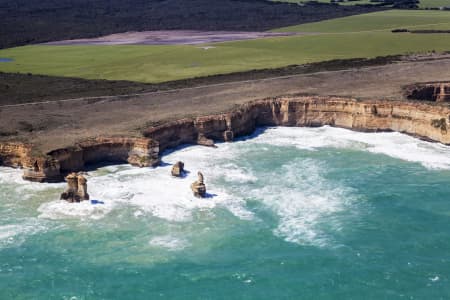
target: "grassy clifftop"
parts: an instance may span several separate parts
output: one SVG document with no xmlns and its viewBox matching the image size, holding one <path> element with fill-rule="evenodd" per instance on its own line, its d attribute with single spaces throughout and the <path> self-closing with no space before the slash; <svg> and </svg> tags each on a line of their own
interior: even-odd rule
<svg viewBox="0 0 450 300">
<path fill-rule="evenodd" d="M 391 10 L 352 16 L 317 22 L 292 26 L 274 30 L 280 32 L 309 32 L 332 33 L 348 33 L 366 31 L 388 31 L 397 28 L 438 29 L 450 29 L 450 11 L 437 11 L 415 10 Z"/>
<path fill-rule="evenodd" d="M 298 30 L 315 32 L 309 35 L 210 44 L 208 48 L 183 45 L 159 46 L 134 45 L 123 46 L 48 46 L 39 45 L 0 50 L 0 57 L 14 58 L 14 62 L 0 63 L 0 72 L 16 72 L 95 79 L 124 80 L 155 83 L 195 77 L 293 65 L 337 59 L 360 58 L 402 54 L 414 52 L 443 51 L 450 51 L 450 34 L 392 34 L 389 29 L 402 26 L 427 28 L 431 26 L 449 29 L 450 12 L 428 11 L 388 11 L 380 13 L 376 13 L 299 26 L 282 30 Z"/>
</svg>

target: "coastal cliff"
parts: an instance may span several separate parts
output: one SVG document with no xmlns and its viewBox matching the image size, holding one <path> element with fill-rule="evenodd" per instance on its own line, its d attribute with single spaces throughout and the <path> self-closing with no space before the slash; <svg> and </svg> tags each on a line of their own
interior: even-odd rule
<svg viewBox="0 0 450 300">
<path fill-rule="evenodd" d="M 227 113 L 186 119 L 170 122 L 143 130 L 143 138 L 97 138 L 82 142 L 69 148 L 57 149 L 40 156 L 33 155 L 33 145 L 11 142 L 0 144 L 0 165 L 24 168 L 24 179 L 42 182 L 62 181 L 63 175 L 70 172 L 83 170 L 87 165 L 109 162 L 125 162 L 142 167 L 158 165 L 160 155 L 164 150 L 184 144 L 197 144 L 213 146 L 215 141 L 232 141 L 234 138 L 250 134 L 259 126 L 319 126 L 328 125 L 362 131 L 396 131 L 433 141 L 450 144 L 450 133 L 447 128 L 450 124 L 450 108 L 443 104 L 439 104 L 399 101 L 359 101 L 349 98 L 327 97 L 287 96 L 255 101 L 240 106 Z"/>
<path fill-rule="evenodd" d="M 414 99 L 427 101 L 444 102 L 450 102 L 450 82 L 434 82 L 432 83 L 420 83 L 409 85 L 404 87 L 405 93 L 406 98 L 410 99 Z"/>
<path fill-rule="evenodd" d="M 151 166 L 155 166 L 159 164 L 159 146 L 157 142 L 146 138 L 97 138 L 82 142 L 69 148 L 57 149 L 43 155 L 32 154 L 32 145 L 12 142 L 8 143 L 0 144 L 0 164 L 5 166 L 18 167 L 24 168 L 23 178 L 27 180 L 41 182 L 59 182 L 63 180 L 63 175 L 73 171 L 80 171 L 90 164 L 113 163 L 115 162 L 120 163 L 124 162 L 140 167 Z"/>
<path fill-rule="evenodd" d="M 426 103 L 399 101 L 358 101 L 353 99 L 334 97 L 283 97 L 279 98 L 259 100 L 245 104 L 228 113 L 182 120 L 146 129 L 143 135 L 159 142 L 161 151 L 183 144 L 198 144 L 199 138 L 220 141 L 231 141 L 233 138 L 250 134 L 259 126 L 299 126 L 314 127 L 327 125 L 351 129 L 359 131 L 396 131 L 433 141 L 450 144 L 450 133 L 446 133 L 449 124 L 450 109 L 445 105 Z"/>
</svg>

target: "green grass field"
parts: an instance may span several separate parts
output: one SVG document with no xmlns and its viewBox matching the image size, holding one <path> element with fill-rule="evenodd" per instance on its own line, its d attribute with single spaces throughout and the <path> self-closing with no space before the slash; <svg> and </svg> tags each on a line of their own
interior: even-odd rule
<svg viewBox="0 0 450 300">
<path fill-rule="evenodd" d="M 450 0 L 420 0 L 419 8 L 429 8 L 450 7 Z M 368 4 L 372 4 L 374 3 L 369 0 L 360 0 L 356 1 L 349 1 L 339 2 L 339 5 L 351 5 Z M 273 1 L 282 2 L 297 3 L 301 4 L 302 3 L 308 2 L 310 0 L 271 0 Z M 332 1 L 330 0 L 315 0 L 318 2 L 329 3 Z"/>
<path fill-rule="evenodd" d="M 355 1 L 349 1 L 339 2 L 340 5 L 349 5 L 366 4 L 370 4 L 374 3 L 369 1 L 371 0 L 359 0 Z M 273 0 L 271 1 L 280 2 L 299 3 L 299 4 L 304 3 L 310 1 L 308 0 Z M 318 2 L 327 3 L 331 3 L 331 0 L 315 0 Z M 445 0 L 441 0 L 443 1 Z"/>
<path fill-rule="evenodd" d="M 39 45 L 0 50 L 0 57 L 14 58 L 14 62 L 0 63 L 0 71 L 28 73 L 96 79 L 125 80 L 144 82 L 161 82 L 179 79 L 255 69 L 269 68 L 335 59 L 362 57 L 371 57 L 415 52 L 438 51 L 450 51 L 450 34 L 392 34 L 389 29 L 399 27 L 414 27 L 429 28 L 433 26 L 450 30 L 450 12 L 430 11 L 400 11 L 396 10 L 338 19 L 281 29 L 314 32 L 319 34 L 213 44 L 214 48 L 205 50 L 198 46 L 47 46 Z"/>
<path fill-rule="evenodd" d="M 379 12 L 359 15 L 335 19 L 319 22 L 287 27 L 275 30 L 273 31 L 300 32 L 342 33 L 347 33 L 365 31 L 384 31 L 396 28 L 410 28 L 433 29 L 450 29 L 450 11 L 437 11 L 415 10 L 390 10 Z"/>
<path fill-rule="evenodd" d="M 450 0 L 420 0 L 420 5 L 418 5 L 422 8 L 428 8 L 445 7 L 450 7 Z"/>
</svg>

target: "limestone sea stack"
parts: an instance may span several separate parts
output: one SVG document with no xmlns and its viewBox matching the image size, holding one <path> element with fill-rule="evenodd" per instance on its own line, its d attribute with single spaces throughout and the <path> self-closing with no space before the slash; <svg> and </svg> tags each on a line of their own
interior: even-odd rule
<svg viewBox="0 0 450 300">
<path fill-rule="evenodd" d="M 78 196 L 79 196 L 81 200 L 89 200 L 89 195 L 87 192 L 87 180 L 83 175 L 79 174 L 78 177 Z"/>
<path fill-rule="evenodd" d="M 198 172 L 198 180 L 191 184 L 191 188 L 194 194 L 194 196 L 201 198 L 204 198 L 206 195 L 206 187 L 204 183 L 204 178 L 202 173 L 200 172 Z"/>
<path fill-rule="evenodd" d="M 173 165 L 171 172 L 172 176 L 177 177 L 181 177 L 183 176 L 185 172 L 184 167 L 184 163 L 180 161 L 179 161 Z"/>
<path fill-rule="evenodd" d="M 83 175 L 75 173 L 71 173 L 65 178 L 67 182 L 67 187 L 65 191 L 61 195 L 60 199 L 65 200 L 69 202 L 80 202 L 84 200 L 89 200 L 89 196 L 87 192 L 87 179 Z"/>
</svg>

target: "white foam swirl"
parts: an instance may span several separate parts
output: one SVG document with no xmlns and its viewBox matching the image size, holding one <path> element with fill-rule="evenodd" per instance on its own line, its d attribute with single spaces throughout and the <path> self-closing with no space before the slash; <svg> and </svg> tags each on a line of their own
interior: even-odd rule
<svg viewBox="0 0 450 300">
<path fill-rule="evenodd" d="M 324 224 L 338 230 L 342 225 L 336 215 L 344 211 L 353 209 L 358 197 L 355 191 L 335 181 L 324 178 L 323 171 L 328 167 L 317 160 L 297 158 L 273 174 L 271 170 L 258 171 L 254 162 L 241 161 L 241 156 L 250 161 L 252 145 L 259 144 L 258 151 L 271 151 L 276 147 L 295 147 L 308 151 L 315 151 L 321 148 L 337 148 L 383 154 L 399 159 L 422 164 L 426 168 L 450 169 L 450 148 L 441 144 L 425 142 L 399 133 L 361 133 L 332 127 L 312 128 L 286 128 L 280 127 L 267 129 L 252 139 L 230 143 L 219 144 L 217 149 L 198 146 L 184 148 L 165 154 L 163 166 L 156 168 L 136 168 L 126 165 L 105 167 L 88 174 L 88 190 L 92 199 L 102 200 L 104 204 L 93 205 L 89 202 L 73 204 L 58 200 L 60 191 L 64 189 L 65 184 L 42 184 L 25 182 L 21 178 L 21 171 L 0 167 L 0 186 L 13 190 L 11 197 L 0 199 L 0 205 L 9 205 L 19 200 L 31 200 L 40 204 L 37 213 L 41 219 L 63 220 L 68 219 L 101 219 L 120 209 L 132 209 L 133 219 L 155 217 L 164 222 L 172 223 L 195 222 L 196 213 L 200 211 L 215 219 L 216 208 L 225 209 L 237 218 L 251 222 L 257 219 L 256 212 L 249 208 L 246 198 L 257 199 L 272 211 L 278 218 L 274 234 L 288 241 L 303 244 L 324 245 L 330 242 L 330 237 L 324 229 Z M 26 223 L 17 225 L 14 220 L 0 227 L 0 240 L 7 241 L 33 232 Z M 192 195 L 190 184 L 197 179 L 197 171 L 203 171 L 210 198 L 198 199 Z M 189 172 L 185 178 L 173 178 L 170 174 L 171 165 L 179 160 L 184 161 Z M 163 235 L 152 240 L 149 244 L 166 248 L 182 248 L 182 244 L 172 243 L 172 237 Z M 275 176 L 281 181 L 272 181 L 266 176 Z"/>
<path fill-rule="evenodd" d="M 262 143 L 283 146 L 294 146 L 301 149 L 314 150 L 325 147 L 340 148 L 346 148 L 383 154 L 387 155 L 391 157 L 407 161 L 421 163 L 424 167 L 432 169 L 450 169 L 450 147 L 437 143 L 431 143 L 403 134 L 395 132 L 369 133 L 351 131 L 346 129 L 325 126 L 318 128 L 301 128 L 285 127 L 269 128 L 262 134 L 248 141 L 254 143 Z"/>
</svg>

